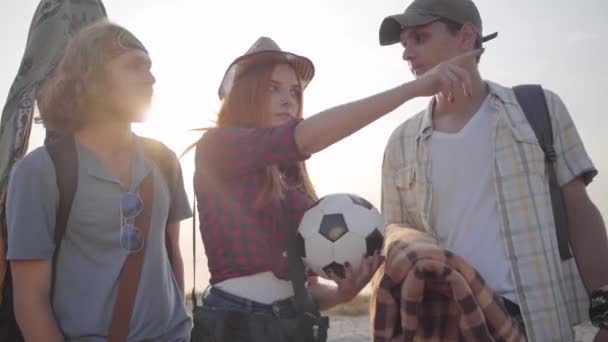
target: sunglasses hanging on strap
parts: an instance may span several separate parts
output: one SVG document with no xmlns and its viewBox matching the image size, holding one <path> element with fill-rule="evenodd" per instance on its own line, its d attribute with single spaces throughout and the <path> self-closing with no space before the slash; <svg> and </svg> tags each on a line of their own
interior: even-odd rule
<svg viewBox="0 0 608 342">
<path fill-rule="evenodd" d="M 154 197 L 154 178 L 151 171 L 141 183 L 139 197 L 141 198 L 142 206 L 141 210 L 135 218 L 135 224 L 141 237 L 141 243 L 128 255 L 120 274 L 118 286 L 116 303 L 114 307 L 110 328 L 108 342 L 125 342 L 128 336 L 130 323 L 143 264 L 146 247 L 144 243 L 148 235 L 151 219 L 151 214 Z"/>
</svg>

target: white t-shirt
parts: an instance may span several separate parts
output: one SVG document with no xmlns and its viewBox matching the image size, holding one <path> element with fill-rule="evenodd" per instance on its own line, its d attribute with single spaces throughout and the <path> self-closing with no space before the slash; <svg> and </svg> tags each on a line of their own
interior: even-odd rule
<svg viewBox="0 0 608 342">
<path fill-rule="evenodd" d="M 494 125 L 494 119 L 489 107 L 489 97 L 484 100 L 479 110 L 458 133 L 451 134 L 435 131 L 431 134 L 430 143 L 432 198 L 430 224 L 436 230 L 442 246 L 461 256 L 481 274 L 490 289 L 496 293 L 516 302 L 514 287 L 510 274 L 510 270 L 500 233 L 500 226 L 494 181 L 494 162 L 492 132 Z"/>
</svg>

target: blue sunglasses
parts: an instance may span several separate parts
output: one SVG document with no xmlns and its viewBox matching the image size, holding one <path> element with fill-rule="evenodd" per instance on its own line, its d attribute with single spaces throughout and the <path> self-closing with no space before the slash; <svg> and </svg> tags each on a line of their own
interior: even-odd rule
<svg viewBox="0 0 608 342">
<path fill-rule="evenodd" d="M 137 252 L 142 249 L 144 244 L 143 237 L 139 229 L 135 225 L 134 219 L 141 213 L 143 205 L 142 200 L 138 194 L 130 192 L 122 193 L 121 200 L 121 230 L 120 239 L 121 247 L 130 252 Z"/>
</svg>

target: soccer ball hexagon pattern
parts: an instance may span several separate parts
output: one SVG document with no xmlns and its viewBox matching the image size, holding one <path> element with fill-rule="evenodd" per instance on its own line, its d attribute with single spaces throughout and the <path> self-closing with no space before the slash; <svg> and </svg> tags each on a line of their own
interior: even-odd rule
<svg viewBox="0 0 608 342">
<path fill-rule="evenodd" d="M 382 249 L 384 241 L 384 221 L 378 210 L 369 202 L 363 198 L 352 194 L 332 194 L 322 198 L 313 206 L 306 211 L 299 224 L 297 238 L 298 252 L 309 269 L 319 276 L 329 278 L 327 271 L 329 270 L 339 277 L 345 278 L 345 263 L 349 263 L 355 271 L 359 268 L 363 259 L 364 255 L 369 256 Z"/>
</svg>

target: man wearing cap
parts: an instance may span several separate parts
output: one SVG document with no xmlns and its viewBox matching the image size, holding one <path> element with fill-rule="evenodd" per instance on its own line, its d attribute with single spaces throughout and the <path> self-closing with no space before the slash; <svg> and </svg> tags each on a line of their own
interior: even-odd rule
<svg viewBox="0 0 608 342">
<path fill-rule="evenodd" d="M 559 251 L 543 151 L 514 94 L 513 89 L 482 79 L 476 65 L 471 65 L 472 91 L 467 97 L 457 90 L 461 86 L 454 81 L 453 89 L 433 97 L 427 108 L 397 127 L 390 137 L 385 151 L 382 169 L 382 210 L 388 224 L 398 224 L 432 233 L 447 248 L 460 255 L 478 271 L 495 294 L 501 298 L 511 315 L 522 322 L 529 341 L 574 341 L 573 326 L 591 316 L 595 325 L 606 327 L 608 318 L 608 272 L 603 265 L 608 258 L 608 245 L 604 222 L 585 189 L 597 172 L 585 149 L 566 107 L 555 93 L 544 90 L 553 130 L 557 179 L 563 198 L 569 230 L 568 239 L 574 258 L 561 259 Z M 400 43 L 404 46 L 403 58 L 417 78 L 439 63 L 469 50 L 478 48 L 498 34 L 483 36 L 481 16 L 471 0 L 414 0 L 403 13 L 387 17 L 382 22 L 379 35 L 381 45 Z M 601 329 L 595 341 L 608 341 L 606 330 Z"/>
<path fill-rule="evenodd" d="M 15 165 L 9 184 L 7 203 L 8 252 L 13 278 L 15 316 L 26 341 L 189 341 L 192 323 L 186 312 L 183 297 L 183 266 L 179 248 L 179 222 L 191 215 L 178 161 L 174 153 L 160 143 L 133 135 L 131 123 L 143 121 L 145 111 L 150 104 L 155 80 L 152 74 L 150 57 L 141 42 L 126 29 L 103 20 L 81 30 L 73 36 L 52 76 L 46 80 L 38 100 L 41 116 L 46 128 L 56 133 L 51 142 L 33 151 Z M 73 200 L 63 223 L 59 223 L 66 186 L 59 179 L 72 183 Z M 155 159 L 149 152 L 153 148 L 163 157 Z M 65 179 L 66 170 L 73 170 L 74 178 Z M 55 232 L 61 228 L 65 230 L 58 240 Z M 75 169 L 65 167 L 70 160 Z M 63 147 L 62 153 L 57 153 L 57 146 Z M 170 169 L 171 178 L 163 176 Z M 75 157 L 68 159 L 70 149 Z"/>
</svg>

